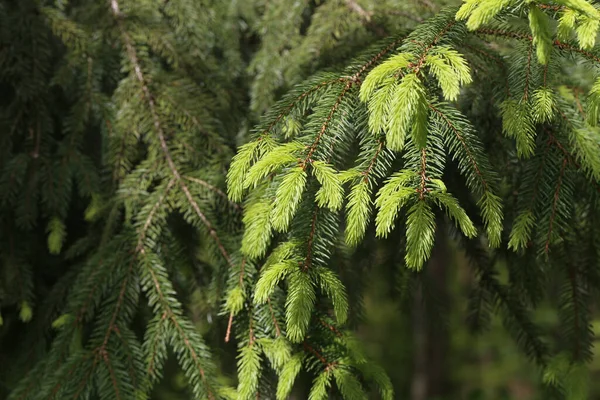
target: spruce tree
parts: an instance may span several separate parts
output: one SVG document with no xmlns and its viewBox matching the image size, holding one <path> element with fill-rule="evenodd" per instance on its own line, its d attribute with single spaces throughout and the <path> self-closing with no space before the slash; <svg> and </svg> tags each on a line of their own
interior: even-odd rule
<svg viewBox="0 0 600 400">
<path fill-rule="evenodd" d="M 152 398 L 174 359 L 185 377 L 190 399 L 289 398 L 297 384 L 308 379 L 307 399 L 398 398 L 385 371 L 369 358 L 354 331 L 362 319 L 364 283 L 383 252 L 391 253 L 403 301 L 435 304 L 436 293 L 425 271 L 439 242 L 452 242 L 467 257 L 476 279 L 469 297 L 469 326 L 480 332 L 496 314 L 524 354 L 538 367 L 547 398 L 587 399 L 587 365 L 593 354 L 592 312 L 600 289 L 598 206 L 600 171 L 600 50 L 595 46 L 600 20 L 600 9 L 589 0 L 467 0 L 463 2 L 326 0 L 318 1 L 120 0 L 90 1 L 0 1 L 0 80 L 2 86 L 0 172 L 0 257 L 2 261 L 0 288 L 1 390 L 9 399 Z M 560 319 L 560 332 L 546 332 L 531 316 L 541 302 L 552 304 Z"/>
</svg>

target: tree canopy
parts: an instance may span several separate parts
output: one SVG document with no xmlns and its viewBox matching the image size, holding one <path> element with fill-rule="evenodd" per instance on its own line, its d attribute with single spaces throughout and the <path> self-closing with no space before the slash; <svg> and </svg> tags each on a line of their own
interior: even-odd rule
<svg viewBox="0 0 600 400">
<path fill-rule="evenodd" d="M 415 329 L 407 347 L 419 358 L 421 336 L 431 348 L 440 336 L 447 342 L 451 334 L 433 332 L 448 322 L 450 251 L 462 258 L 463 291 L 452 295 L 464 306 L 469 336 L 483 333 L 500 323 L 537 373 L 539 399 L 588 399 L 594 389 L 589 380 L 594 353 L 594 325 L 600 280 L 600 47 L 596 45 L 600 20 L 600 5 L 588 0 L 469 0 L 461 1 L 289 0 L 102 0 L 1 0 L 0 5 L 0 274 L 0 396 L 12 399 L 134 399 L 171 398 L 166 387 L 176 385 L 191 399 L 404 398 L 408 390 L 372 357 L 360 335 L 373 297 L 368 287 L 379 271 L 392 285 L 397 318 Z M 414 381 L 411 399 L 462 398 L 458 390 L 437 393 L 431 380 L 422 398 Z M 554 319 L 549 322 L 539 316 L 545 309 Z M 415 375 L 424 368 L 415 362 Z"/>
</svg>

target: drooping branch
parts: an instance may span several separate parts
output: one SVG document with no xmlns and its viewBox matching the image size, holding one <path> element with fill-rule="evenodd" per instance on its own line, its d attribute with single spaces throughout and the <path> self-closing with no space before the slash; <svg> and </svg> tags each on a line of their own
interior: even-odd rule
<svg viewBox="0 0 600 400">
<path fill-rule="evenodd" d="M 210 235 L 216 243 L 222 255 L 228 264 L 232 265 L 231 258 L 221 242 L 211 223 L 202 212 L 196 201 L 182 178 L 172 157 L 166 139 L 166 135 L 158 113 L 154 98 L 149 88 L 131 38 L 124 26 L 118 0 L 111 0 L 111 9 L 116 21 L 124 43 L 129 60 L 133 67 L 135 75 L 140 85 L 145 100 L 148 106 L 159 141 L 161 149 L 173 176 L 179 185 L 185 196 L 197 215 L 208 230 Z"/>
</svg>

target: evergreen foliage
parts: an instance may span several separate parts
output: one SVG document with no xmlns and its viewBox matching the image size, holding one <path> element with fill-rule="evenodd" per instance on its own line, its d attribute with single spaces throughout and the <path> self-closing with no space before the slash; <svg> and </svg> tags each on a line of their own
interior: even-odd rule
<svg viewBox="0 0 600 400">
<path fill-rule="evenodd" d="M 592 309 L 599 290 L 600 74 L 600 51 L 595 43 L 600 25 L 600 9 L 588 0 L 471 0 L 441 9 L 395 1 L 301 1 L 135 0 L 79 1 L 0 1 L 0 80 L 2 87 L 0 169 L 0 260 L 0 336 L 11 367 L 0 372 L 9 399 L 151 399 L 173 359 L 183 373 L 190 399 L 289 398 L 299 381 L 308 379 L 307 399 L 397 398 L 387 373 L 367 356 L 355 333 L 362 309 L 362 294 L 345 256 L 374 253 L 383 240 L 404 260 L 394 263 L 403 279 L 402 295 L 411 298 L 419 287 L 427 298 L 425 270 L 442 232 L 452 232 L 477 277 L 469 299 L 470 325 L 484 329 L 496 313 L 521 350 L 540 368 L 542 382 L 553 395 L 571 399 L 587 398 L 587 364 L 593 355 Z M 549 336 L 530 314 L 547 297 L 560 318 L 560 333 Z M 237 347 L 234 358 L 227 355 L 230 341 Z M 567 71 L 586 67 L 584 77 Z M 189 305 L 202 296 L 203 309 Z"/>
</svg>

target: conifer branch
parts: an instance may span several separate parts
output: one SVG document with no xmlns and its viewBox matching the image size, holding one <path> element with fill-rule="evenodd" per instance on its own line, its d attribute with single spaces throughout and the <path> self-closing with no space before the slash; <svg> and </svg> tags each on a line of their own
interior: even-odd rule
<svg viewBox="0 0 600 400">
<path fill-rule="evenodd" d="M 78 399 L 82 393 L 96 367 L 98 357 L 96 356 L 93 361 L 92 365 L 87 373 L 84 378 L 79 385 L 77 390 L 73 398 L 73 400 Z"/>
<path fill-rule="evenodd" d="M 118 400 L 122 399 L 121 398 L 116 376 L 114 370 L 111 365 L 109 358 L 108 353 L 105 349 L 102 353 L 103 359 L 106 366 L 109 372 L 111 381 L 115 392 L 115 398 Z"/>
<path fill-rule="evenodd" d="M 537 169 L 534 181 L 533 192 L 532 196 L 529 202 L 529 209 L 533 209 L 539 191 L 539 187 L 541 182 L 541 178 L 543 171 L 552 142 L 552 140 L 548 140 L 545 147 L 544 152 L 542 156 L 542 161 Z"/>
<path fill-rule="evenodd" d="M 574 96 L 577 108 L 581 116 L 584 120 L 586 119 L 586 115 L 581 103 L 579 95 L 579 90 L 575 89 L 573 91 L 573 96 Z"/>
<path fill-rule="evenodd" d="M 532 39 L 528 48 L 527 59 L 526 73 L 525 82 L 525 86 L 524 90 L 523 99 L 528 102 L 529 96 L 529 87 L 530 83 L 531 67 L 531 62 L 533 50 L 533 41 Z"/>
<path fill-rule="evenodd" d="M 419 175 L 421 180 L 420 187 L 421 188 L 418 189 L 420 201 L 424 199 L 425 192 L 427 191 L 426 186 L 426 181 L 428 181 L 428 179 L 426 175 L 427 159 L 426 148 L 422 148 L 420 154 L 421 152 L 420 160 L 421 158 L 421 163 L 420 165 L 421 169 Z"/>
<path fill-rule="evenodd" d="M 553 230 L 553 225 L 555 220 L 560 193 L 562 183 L 565 171 L 566 166 L 568 161 L 567 157 L 564 157 L 562 163 L 555 192 L 554 193 L 553 201 L 551 209 L 551 213 L 549 225 L 549 229 L 547 238 L 544 249 L 545 253 L 548 254 Z"/>
<path fill-rule="evenodd" d="M 89 293 L 86 300 L 80 308 L 75 319 L 75 324 L 80 325 L 83 321 L 84 315 L 86 311 L 96 292 L 97 286 L 98 285 L 94 285 L 92 289 Z M 100 260 L 98 267 L 93 269 L 92 273 L 88 276 L 88 282 L 96 281 L 95 277 L 99 274 L 103 267 L 102 260 Z"/>
<path fill-rule="evenodd" d="M 326 322 L 324 319 L 320 318 L 319 319 L 319 323 L 320 321 L 322 325 L 328 329 L 338 337 L 340 337 L 341 338 L 343 336 L 341 332 L 334 326 Z"/>
<path fill-rule="evenodd" d="M 304 349 L 308 351 L 316 357 L 326 368 L 326 370 L 329 370 L 337 364 L 334 362 L 328 362 L 328 360 L 318 351 L 313 347 L 310 345 L 305 341 L 303 344 Z"/>
<path fill-rule="evenodd" d="M 575 157 L 571 152 L 567 150 L 563 144 L 554 136 L 550 130 L 546 129 L 545 130 L 549 137 L 548 143 L 552 144 L 558 148 L 566 159 L 567 159 L 569 163 L 579 170 L 581 168 L 581 164 L 577 161 Z M 559 112 L 568 124 L 572 124 L 570 120 L 569 121 L 567 117 L 560 109 Z M 593 179 L 592 183 L 596 188 L 596 189 L 600 194 L 600 185 Z"/>
<path fill-rule="evenodd" d="M 555 11 L 560 11 L 565 9 L 566 8 L 565 6 L 553 5 L 544 4 L 540 3 L 536 3 L 536 6 L 542 9 L 545 9 Z"/>
<path fill-rule="evenodd" d="M 275 315 L 274 312 L 271 302 L 271 298 L 269 297 L 268 296 L 267 301 L 272 319 L 276 330 L 276 336 L 279 337 L 281 336 L 281 331 L 279 325 L 279 324 Z"/>
<path fill-rule="evenodd" d="M 425 47 L 422 52 L 419 58 L 416 62 L 409 63 L 409 67 L 417 74 L 423 66 L 426 58 L 431 49 L 436 46 L 436 45 L 457 22 L 453 20 L 446 25 L 430 43 L 430 44 Z"/>
<path fill-rule="evenodd" d="M 209 231 L 209 235 L 213 238 L 222 255 L 228 264 L 232 265 L 231 259 L 228 253 L 225 249 L 211 223 L 202 212 L 187 186 L 184 182 L 174 162 L 166 141 L 166 136 L 156 108 L 154 99 L 147 84 L 131 38 L 127 32 L 123 23 L 120 8 L 117 0 L 111 0 L 111 7 L 116 20 L 127 51 L 129 59 L 134 69 L 135 75 L 140 85 L 149 109 L 159 141 L 162 150 L 165 158 L 174 178 L 180 186 L 190 204 L 200 219 Z"/>
<path fill-rule="evenodd" d="M 312 264 L 312 256 L 314 239 L 316 231 L 316 223 L 319 210 L 319 206 L 315 206 L 315 207 L 311 221 L 311 227 L 307 243 L 307 255 L 304 262 L 303 269 L 302 267 L 303 272 L 306 272 Z"/>
<path fill-rule="evenodd" d="M 406 38 L 404 37 L 400 37 L 392 42 L 373 57 L 366 63 L 351 77 L 351 81 L 360 83 L 360 78 L 363 74 L 388 53 L 393 49 L 401 42 Z"/>
<path fill-rule="evenodd" d="M 229 316 L 228 323 L 226 330 L 226 334 L 224 339 L 225 343 L 228 343 L 230 339 L 230 335 L 231 333 L 234 315 L 234 311 L 231 311 Z M 241 262 L 238 286 L 243 289 L 244 285 L 244 275 L 245 271 L 246 257 L 244 257 Z"/>
<path fill-rule="evenodd" d="M 466 43 L 462 43 L 462 47 L 463 47 L 493 62 L 499 66 L 504 74 L 506 75 L 506 71 L 507 69 L 505 64 L 500 58 L 495 55 L 485 51 L 477 48 Z M 506 97 L 510 99 L 510 85 L 508 79 L 504 79 L 505 85 Z M 547 70 L 547 64 L 546 67 Z"/>
<path fill-rule="evenodd" d="M 308 164 L 313 162 L 311 157 L 316 150 L 320 141 L 325 133 L 332 119 L 339 107 L 346 94 L 352 87 L 354 81 L 347 81 L 347 82 L 330 111 L 326 119 L 323 123 L 319 132 L 313 143 L 310 147 L 306 157 L 301 167 L 305 170 Z"/>
<path fill-rule="evenodd" d="M 133 271 L 133 261 L 131 261 L 126 276 L 121 285 L 114 311 L 112 315 L 106 332 L 101 346 L 101 351 L 106 351 L 106 347 L 107 347 L 110 336 L 115 330 L 116 319 L 123 304 L 128 283 L 131 275 Z"/>
<path fill-rule="evenodd" d="M 216 187 L 210 184 L 204 180 L 194 177 L 190 176 L 184 176 L 185 179 L 190 181 L 201 185 L 207 188 L 217 194 L 224 199 L 233 207 L 239 211 L 243 208 L 237 203 L 230 200 L 227 195 L 223 191 Z"/>
<path fill-rule="evenodd" d="M 208 398 L 211 400 L 215 399 L 214 395 L 206 379 L 204 368 L 201 366 L 198 355 L 196 351 L 191 344 L 185 332 L 180 325 L 172 311 L 169 311 L 171 321 L 175 326 L 178 332 L 184 343 L 191 355 L 195 365 L 201 376 L 203 383 L 207 389 L 208 393 Z"/>
<path fill-rule="evenodd" d="M 148 363 L 147 371 L 150 375 L 154 374 L 155 357 L 157 353 L 156 348 L 157 350 L 158 343 L 160 336 L 156 335 L 152 344 L 150 353 L 151 355 L 150 359 Z M 161 318 L 159 324 L 161 324 L 166 320 L 168 316 L 168 312 L 164 311 L 161 316 Z"/>
<path fill-rule="evenodd" d="M 138 234 L 139 238 L 137 246 L 137 251 L 142 251 L 143 243 L 145 239 L 147 230 L 148 230 L 152 223 L 155 215 L 162 205 L 168 194 L 170 190 L 176 182 L 176 178 L 172 178 L 168 183 L 163 193 L 159 198 L 152 208 L 147 217 L 141 229 Z"/>
<path fill-rule="evenodd" d="M 495 36 L 509 38 L 518 40 L 522 40 L 533 41 L 533 37 L 530 35 L 506 30 L 496 29 L 489 29 L 482 28 L 473 32 L 476 34 Z M 600 63 L 600 58 L 594 54 L 588 51 L 579 48 L 575 46 L 568 43 L 563 42 L 559 40 L 555 40 L 551 43 L 559 49 L 580 54 L 591 61 L 596 61 L 594 62 Z"/>
<path fill-rule="evenodd" d="M 202 367 L 197 353 L 185 332 L 177 319 L 176 313 L 174 312 L 166 298 L 161 285 L 156 275 L 155 271 L 151 268 L 147 268 L 157 294 L 158 294 L 160 302 L 164 311 L 162 319 L 168 319 L 176 327 L 177 332 L 191 356 L 195 366 L 201 376 L 203 382 L 208 391 L 208 396 L 211 400 L 215 398 L 206 379 L 204 368 Z M 140 254 L 144 255 L 145 253 L 143 248 Z"/>
<path fill-rule="evenodd" d="M 365 182 L 368 182 L 368 177 L 376 163 L 379 156 L 384 146 L 384 141 L 382 140 L 381 139 L 379 145 L 366 170 L 363 172 L 364 178 L 363 178 Z"/>
<path fill-rule="evenodd" d="M 296 105 L 300 101 L 312 94 L 323 88 L 335 83 L 346 83 L 348 78 L 340 78 L 334 79 L 322 82 L 307 90 L 301 94 L 293 101 L 280 113 L 277 116 L 261 134 L 261 136 L 270 133 L 270 132 L 276 124 L 280 122 L 282 118 L 286 116 Z M 257 139 L 261 141 L 261 138 Z"/>
<path fill-rule="evenodd" d="M 478 164 L 465 140 L 458 129 L 454 125 L 450 119 L 441 111 L 430 103 L 428 103 L 428 107 L 440 116 L 445 123 L 451 130 L 459 140 L 467 155 L 485 191 L 489 191 L 488 185 L 486 180 L 483 176 Z"/>
<path fill-rule="evenodd" d="M 129 375 L 131 379 L 134 386 L 137 386 L 137 379 L 135 375 L 134 366 L 134 362 L 130 351 L 127 354 L 127 359 L 129 366 Z M 118 325 L 115 325 L 114 330 L 116 335 L 124 346 L 130 350 L 131 348 L 129 341 L 123 336 L 120 330 Z"/>
</svg>

